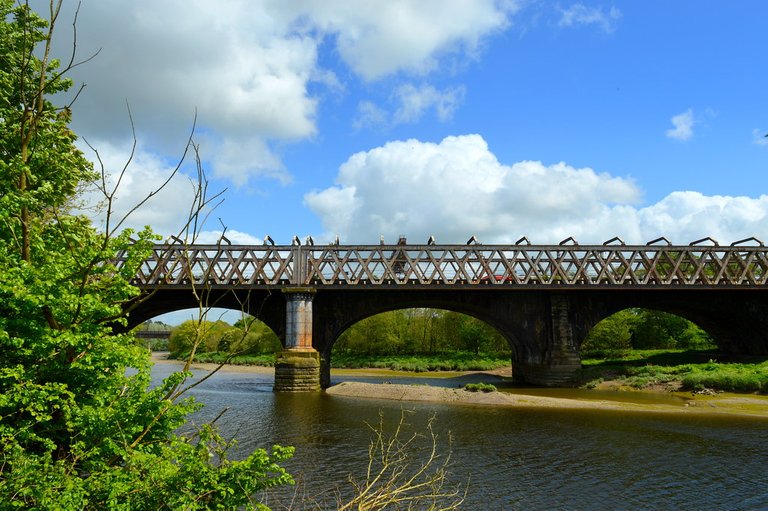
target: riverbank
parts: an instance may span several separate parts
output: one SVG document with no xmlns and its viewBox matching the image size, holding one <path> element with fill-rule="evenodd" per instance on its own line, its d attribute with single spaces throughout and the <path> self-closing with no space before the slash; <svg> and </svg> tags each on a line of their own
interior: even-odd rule
<svg viewBox="0 0 768 511">
<path fill-rule="evenodd" d="M 630 390 L 604 381 L 600 388 L 612 390 L 610 399 L 593 398 L 600 395 L 596 391 L 586 390 L 572 392 L 570 397 L 556 397 L 541 395 L 541 389 L 516 389 L 512 392 L 471 392 L 458 388 L 439 387 L 419 384 L 411 385 L 386 383 L 378 384 L 354 382 L 342 382 L 326 390 L 327 395 L 358 399 L 380 399 L 410 402 L 436 402 L 460 405 L 494 406 L 529 408 L 586 409 L 647 413 L 716 414 L 749 416 L 768 419 L 768 396 L 747 394 L 716 393 L 712 394 L 697 394 L 689 392 L 669 392 L 668 387 L 647 391 Z M 457 386 L 477 382 L 502 383 L 511 376 L 511 369 L 506 368 L 490 371 L 409 373 L 382 369 L 347 369 L 333 370 L 333 376 L 375 377 L 385 380 L 406 376 L 413 378 L 451 379 Z M 274 369 L 270 367 L 233 365 L 225 365 L 219 370 L 226 373 L 274 374 Z M 167 360 L 163 353 L 153 353 L 153 362 L 164 364 L 180 364 L 178 360 Z M 192 369 L 206 371 L 216 370 L 219 364 L 195 363 Z"/>
<path fill-rule="evenodd" d="M 519 408 L 590 409 L 598 410 L 649 413 L 717 414 L 747 416 L 768 419 L 768 397 L 730 394 L 704 395 L 691 394 L 674 402 L 664 403 L 643 403 L 630 399 L 632 391 L 625 393 L 626 401 L 618 394 L 615 399 L 580 399 L 551 397 L 521 393 L 497 392 L 471 392 L 461 389 L 415 385 L 387 384 L 373 384 L 354 382 L 343 382 L 326 390 L 329 395 L 360 399 L 380 399 L 419 402 L 436 402 L 469 405 L 514 407 Z"/>
</svg>

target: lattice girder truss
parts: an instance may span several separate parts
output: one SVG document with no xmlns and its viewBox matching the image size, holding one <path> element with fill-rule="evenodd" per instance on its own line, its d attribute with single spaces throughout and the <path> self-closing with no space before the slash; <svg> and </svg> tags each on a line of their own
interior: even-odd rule
<svg viewBox="0 0 768 511">
<path fill-rule="evenodd" d="M 421 287 L 442 286 L 561 287 L 630 286 L 737 287 L 765 285 L 768 278 L 768 250 L 762 246 L 720 246 L 538 245 L 326 245 L 312 246 L 158 245 L 136 273 L 135 283 L 141 287 L 200 285 L 238 287 L 303 286 L 327 287 L 346 286 L 410 286 Z"/>
</svg>

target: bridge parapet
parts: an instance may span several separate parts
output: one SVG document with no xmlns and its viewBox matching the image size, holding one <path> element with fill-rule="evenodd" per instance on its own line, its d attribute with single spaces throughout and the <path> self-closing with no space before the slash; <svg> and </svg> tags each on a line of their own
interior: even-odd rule
<svg viewBox="0 0 768 511">
<path fill-rule="evenodd" d="M 319 289 L 333 287 L 401 287 L 432 288 L 436 286 L 506 288 L 674 287 L 679 288 L 760 288 L 768 282 L 768 249 L 756 240 L 757 245 L 613 245 L 585 245 L 571 244 L 549 245 L 327 245 L 310 246 L 158 245 L 138 270 L 134 283 L 143 288 L 198 285 L 253 288 L 311 286 Z"/>
</svg>

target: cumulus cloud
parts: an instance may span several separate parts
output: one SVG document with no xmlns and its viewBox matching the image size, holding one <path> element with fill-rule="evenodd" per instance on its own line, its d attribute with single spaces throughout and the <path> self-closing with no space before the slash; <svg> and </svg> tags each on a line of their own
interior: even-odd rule
<svg viewBox="0 0 768 511">
<path fill-rule="evenodd" d="M 677 243 L 686 243 L 709 235 L 725 242 L 751 236 L 768 237 L 768 195 L 756 198 L 716 196 L 708 197 L 696 192 L 675 192 L 652 206 L 639 207 L 640 191 L 632 180 L 561 163 L 548 165 L 535 161 L 523 161 L 508 165 L 499 162 L 480 135 L 446 137 L 439 144 L 414 140 L 390 142 L 383 146 L 353 155 L 340 167 L 335 186 L 307 194 L 304 203 L 321 218 L 329 240 L 336 233 L 346 242 L 370 242 L 382 235 L 392 243 L 402 234 L 414 242 L 424 242 L 432 234 L 442 243 L 463 243 L 473 233 L 484 243 L 510 243 L 525 235 L 534 243 L 556 243 L 572 235 L 581 243 L 600 243 L 617 235 L 632 243 L 643 243 L 662 235 Z"/>
<path fill-rule="evenodd" d="M 558 25 L 562 27 L 571 27 L 579 25 L 596 25 L 608 34 L 614 31 L 616 22 L 622 17 L 621 11 L 617 7 L 612 7 L 606 11 L 599 7 L 589 7 L 581 3 L 577 3 L 565 9 L 560 9 L 560 18 Z"/>
<path fill-rule="evenodd" d="M 401 70 L 419 74 L 427 73 L 437 66 L 440 56 L 448 52 L 459 52 L 471 55 L 485 36 L 505 28 L 510 15 L 518 10 L 518 1 L 477 0 L 389 0 L 385 2 L 358 2 L 346 0 L 327 0 L 323 2 L 309 3 L 305 13 L 325 32 L 335 34 L 337 48 L 344 61 L 360 76 L 366 80 L 375 80 Z M 290 10 L 292 2 L 284 2 Z"/>
<path fill-rule="evenodd" d="M 84 57 L 100 49 L 99 56 L 72 72 L 74 80 L 88 85 L 76 104 L 74 129 L 83 136 L 119 143 L 128 123 L 124 102 L 130 104 L 139 134 L 157 152 L 168 153 L 186 136 L 196 114 L 198 132 L 205 137 L 205 158 L 214 175 L 242 185 L 257 176 L 289 180 L 275 146 L 316 136 L 318 106 L 322 87 L 335 93 L 345 88 L 333 71 L 323 68 L 318 61 L 319 46 L 330 43 L 351 72 L 368 81 L 401 72 L 424 74 L 435 68 L 445 55 L 471 55 L 485 36 L 504 28 L 515 9 L 515 1 L 481 0 L 392 0 L 384 3 L 352 2 L 345 0 L 275 2 L 268 0 L 223 0 L 214 3 L 202 0 L 132 1 L 102 0 L 85 5 L 78 18 L 78 49 Z M 449 116 L 453 107 L 450 98 L 435 98 L 431 104 L 441 116 Z M 67 30 L 60 30 L 58 48 L 69 49 Z M 62 19 L 73 16 L 63 12 Z"/>
<path fill-rule="evenodd" d="M 250 234 L 235 230 L 227 230 L 224 232 L 221 230 L 206 230 L 200 232 L 196 240 L 197 243 L 206 244 L 216 244 L 222 241 L 226 246 L 226 241 L 221 240 L 223 235 L 232 245 L 261 245 L 264 239 L 260 239 Z"/>
<path fill-rule="evenodd" d="M 599 174 L 590 169 L 577 169 L 562 163 L 546 166 L 539 162 L 525 161 L 509 166 L 501 164 L 489 150 L 485 141 L 478 134 L 446 138 L 438 144 L 414 140 L 391 142 L 382 147 L 353 155 L 339 170 L 337 186 L 308 194 L 305 198 L 306 204 L 319 216 L 329 233 L 338 233 L 347 241 L 366 241 L 382 234 L 393 240 L 401 234 L 424 239 L 433 233 L 443 242 L 462 240 L 472 233 L 487 241 L 511 242 L 524 233 L 541 240 L 584 229 L 580 224 L 592 224 L 590 219 L 609 214 L 616 203 L 633 203 L 640 194 L 631 180 Z"/>
<path fill-rule="evenodd" d="M 673 128 L 668 129 L 666 132 L 666 137 L 683 141 L 686 141 L 692 138 L 694 134 L 693 129 L 695 122 L 693 111 L 692 109 L 688 109 L 688 110 L 672 117 L 670 122 L 673 124 Z"/>
<path fill-rule="evenodd" d="M 724 242 L 729 242 L 753 236 L 765 239 L 768 232 L 768 195 L 762 195 L 756 198 L 723 196 L 706 196 L 698 192 L 685 191 L 672 193 L 659 202 L 638 211 L 639 222 L 648 238 L 664 235 L 668 238 L 682 242 L 688 242 L 708 236 Z"/>
</svg>

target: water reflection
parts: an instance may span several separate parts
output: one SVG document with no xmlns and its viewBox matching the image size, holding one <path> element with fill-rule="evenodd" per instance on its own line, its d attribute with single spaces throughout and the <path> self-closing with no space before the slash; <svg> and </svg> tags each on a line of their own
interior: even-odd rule
<svg viewBox="0 0 768 511">
<path fill-rule="evenodd" d="M 239 455 L 277 443 L 296 446 L 296 455 L 285 467 L 303 480 L 305 494 L 318 496 L 334 485 L 344 485 L 348 473 L 361 473 L 367 462 L 367 448 L 371 435 L 366 423 L 378 424 L 380 413 L 390 428 L 399 418 L 403 407 L 413 411 L 407 422 L 420 429 L 433 414 L 441 438 L 453 437 L 453 481 L 469 481 L 470 492 L 464 509 L 544 510 L 555 509 L 697 509 L 768 509 L 768 475 L 764 465 L 768 455 L 768 420 L 712 416 L 677 416 L 581 410 L 541 410 L 363 400 L 318 394 L 273 394 L 271 375 L 220 373 L 193 391 L 207 406 L 195 416 L 195 421 L 210 420 L 226 406 L 230 410 L 218 421 L 224 434 L 239 439 Z M 154 373 L 159 378 L 170 369 L 169 365 L 157 365 Z"/>
</svg>

